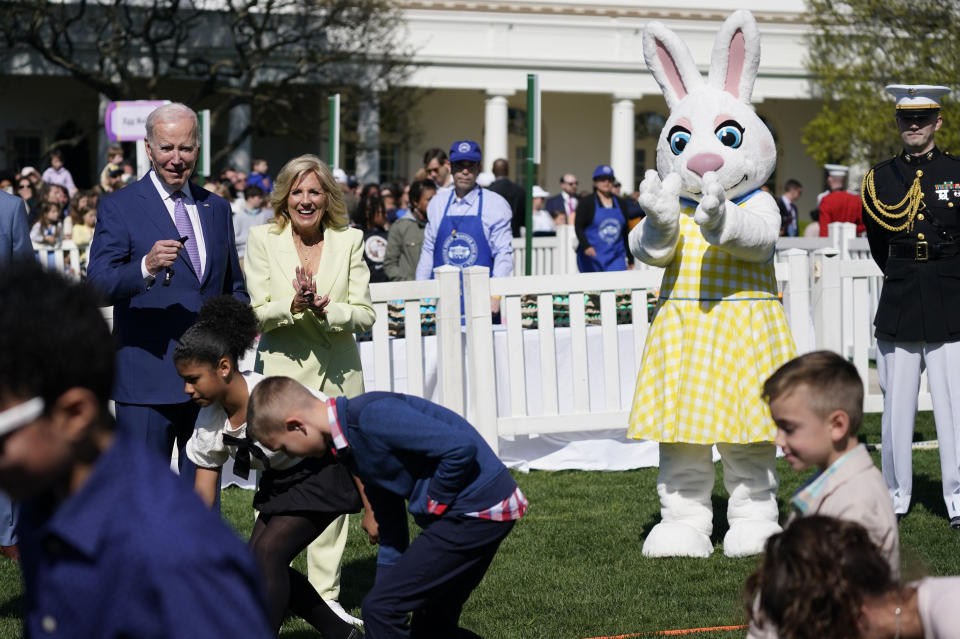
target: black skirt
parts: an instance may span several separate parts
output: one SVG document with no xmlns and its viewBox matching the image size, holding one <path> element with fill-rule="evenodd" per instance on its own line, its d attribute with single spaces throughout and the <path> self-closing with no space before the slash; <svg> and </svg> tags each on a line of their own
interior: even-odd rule
<svg viewBox="0 0 960 639">
<path fill-rule="evenodd" d="M 264 515 L 276 515 L 299 512 L 315 512 L 339 514 L 356 513 L 360 511 L 362 504 L 357 488 L 348 470 L 336 461 L 329 451 L 323 458 L 306 458 L 298 464 L 285 470 L 268 470 L 263 472 L 253 503 L 254 508 Z"/>
</svg>

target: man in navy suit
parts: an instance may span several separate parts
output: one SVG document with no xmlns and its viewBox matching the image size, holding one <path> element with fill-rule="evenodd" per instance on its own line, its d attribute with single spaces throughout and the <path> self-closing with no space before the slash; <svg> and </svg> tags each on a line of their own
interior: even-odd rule
<svg viewBox="0 0 960 639">
<path fill-rule="evenodd" d="M 560 179 L 560 192 L 556 195 L 546 200 L 545 205 L 545 209 L 552 214 L 559 212 L 564 213 L 567 217 L 566 223 L 572 225 L 574 222 L 574 217 L 578 202 L 577 193 L 578 181 L 575 175 L 570 173 L 564 173 Z"/>
<path fill-rule="evenodd" d="M 17 261 L 35 259 L 29 234 L 27 211 L 23 200 L 0 190 L 0 269 Z M 19 559 L 16 530 L 17 510 L 14 505 L 4 493 L 0 492 L 0 556 Z"/>
<path fill-rule="evenodd" d="M 30 259 L 34 257 L 31 241 L 29 237 L 28 217 L 24 201 L 20 198 L 0 190 L 0 268 L 18 259 Z"/>
<path fill-rule="evenodd" d="M 153 169 L 139 181 L 100 200 L 97 225 L 90 253 L 87 279 L 113 303 L 113 330 L 117 343 L 117 373 L 113 396 L 116 403 L 117 425 L 169 459 L 174 441 L 179 443 L 181 476 L 192 484 L 194 469 L 183 453 L 199 408 L 187 398 L 171 358 L 177 341 L 194 320 L 205 299 L 227 293 L 248 301 L 235 245 L 230 206 L 224 199 L 190 183 L 199 152 L 199 127 L 196 114 L 184 104 L 171 103 L 153 110 L 146 121 L 146 150 Z"/>
</svg>

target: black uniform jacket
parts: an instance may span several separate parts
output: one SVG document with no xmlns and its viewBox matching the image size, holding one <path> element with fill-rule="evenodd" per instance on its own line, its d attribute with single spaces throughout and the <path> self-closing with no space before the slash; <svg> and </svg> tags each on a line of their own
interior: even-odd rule
<svg viewBox="0 0 960 639">
<path fill-rule="evenodd" d="M 912 228 L 894 232 L 882 227 L 869 212 L 878 213 L 866 191 L 863 217 L 873 258 L 884 272 L 884 281 L 875 321 L 875 337 L 890 341 L 948 342 L 960 340 L 960 256 L 957 245 L 960 241 L 960 160 L 935 148 L 930 152 L 918 157 L 904 153 L 874 166 L 875 195 L 878 201 L 891 207 L 903 200 L 915 179 L 919 176 L 923 199 Z M 907 218 L 892 219 L 879 217 L 890 226 L 900 226 Z"/>
</svg>

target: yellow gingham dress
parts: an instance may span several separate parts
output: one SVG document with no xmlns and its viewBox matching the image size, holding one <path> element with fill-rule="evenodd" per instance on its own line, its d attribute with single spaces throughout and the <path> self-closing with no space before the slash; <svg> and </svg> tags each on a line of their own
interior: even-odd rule
<svg viewBox="0 0 960 639">
<path fill-rule="evenodd" d="M 794 356 L 795 347 L 777 291 L 773 262 L 753 263 L 740 260 L 706 242 L 693 218 L 694 208 L 685 207 L 680 217 L 680 236 L 674 261 L 665 269 L 658 308 L 645 345 L 629 422 L 629 438 L 704 444 L 773 441 L 776 429 L 762 395 L 762 384 L 771 373 Z"/>
</svg>

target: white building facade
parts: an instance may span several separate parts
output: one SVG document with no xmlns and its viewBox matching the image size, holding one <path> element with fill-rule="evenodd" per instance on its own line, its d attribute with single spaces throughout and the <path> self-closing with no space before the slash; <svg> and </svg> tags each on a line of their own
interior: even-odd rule
<svg viewBox="0 0 960 639">
<path fill-rule="evenodd" d="M 511 160 L 511 179 L 520 180 L 526 155 L 525 117 L 527 73 L 538 73 L 541 94 L 542 140 L 538 181 L 548 190 L 555 193 L 562 173 L 571 172 L 580 177 L 581 189 L 589 189 L 589 178 L 596 164 L 610 163 L 626 193 L 636 188 L 644 170 L 655 167 L 656 140 L 667 109 L 660 90 L 642 59 L 642 31 L 647 22 L 658 19 L 677 32 L 690 48 L 702 72 L 706 75 L 715 34 L 721 22 L 737 8 L 751 9 L 758 22 L 762 40 L 761 64 L 753 98 L 757 111 L 774 132 L 781 158 L 773 181 L 778 192 L 787 178 L 799 179 L 806 188 L 799 210 L 813 209 L 815 194 L 821 190 L 822 172 L 805 153 L 800 139 L 802 128 L 820 108 L 804 66 L 806 25 L 803 0 L 781 0 L 775 4 L 761 0 L 717 1 L 678 0 L 661 5 L 623 0 L 555 0 L 551 2 L 494 0 L 467 3 L 438 0 L 399 0 L 409 35 L 406 41 L 416 49 L 410 84 L 431 90 L 419 106 L 422 145 L 408 149 L 400 164 L 410 174 L 419 167 L 423 150 L 433 146 L 447 148 L 456 139 L 473 138 L 482 144 L 485 171 L 498 156 Z"/>
<path fill-rule="evenodd" d="M 627 193 L 635 189 L 645 169 L 655 168 L 656 139 L 666 113 L 665 103 L 642 58 L 642 30 L 649 21 L 658 19 L 680 34 L 705 74 L 716 30 L 730 12 L 743 7 L 754 12 L 762 38 L 762 58 L 753 96 L 756 109 L 774 132 L 780 158 L 772 183 L 778 193 L 787 178 L 799 179 L 806 188 L 798 208 L 804 213 L 815 207 L 815 194 L 822 190 L 823 174 L 806 153 L 801 142 L 801 130 L 820 108 L 805 68 L 807 26 L 803 0 L 781 0 L 775 4 L 761 0 L 661 0 L 662 4 L 621 0 L 483 0 L 395 0 L 402 17 L 403 42 L 414 49 L 413 70 L 406 82 L 426 92 L 413 107 L 414 130 L 410 141 L 401 146 L 390 144 L 388 135 L 376 140 L 376 123 L 384 119 L 377 109 L 404 108 L 385 101 L 361 105 L 344 104 L 344 109 L 356 109 L 370 150 L 343 147 L 346 170 L 357 172 L 361 182 L 411 178 L 420 166 L 426 148 L 448 148 L 454 140 L 470 138 L 482 144 L 485 170 L 500 156 L 511 161 L 511 178 L 521 182 L 526 154 L 526 74 L 538 73 L 541 92 L 542 142 L 537 178 L 542 187 L 555 194 L 561 174 L 570 171 L 579 177 L 582 189 L 587 191 L 594 166 L 609 162 Z M 17 161 L 65 135 L 102 128 L 103 98 L 85 86 L 48 68 L 43 72 L 9 71 L 0 77 L 0 88 L 8 98 L 0 107 L 0 167 L 18 171 Z M 314 140 L 254 136 L 234 158 L 266 157 L 274 174 L 287 159 L 307 151 L 326 157 L 326 131 L 318 131 Z M 250 112 L 240 107 L 214 131 L 214 146 Z M 86 142 L 90 168 L 97 172 L 102 164 L 102 142 Z"/>
</svg>

